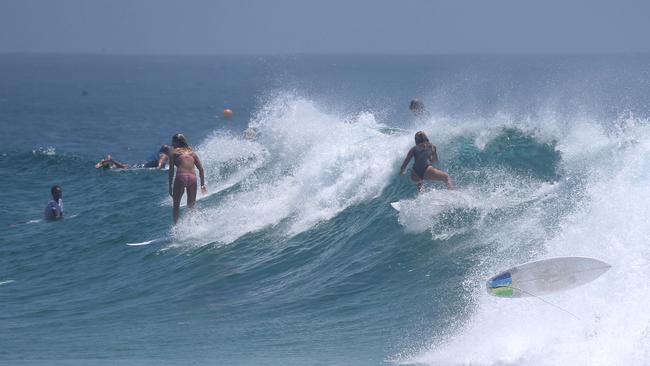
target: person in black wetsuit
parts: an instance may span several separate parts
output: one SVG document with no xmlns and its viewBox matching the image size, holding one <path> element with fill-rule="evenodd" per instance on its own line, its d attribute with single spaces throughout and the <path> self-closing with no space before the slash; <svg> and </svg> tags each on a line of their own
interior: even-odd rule
<svg viewBox="0 0 650 366">
<path fill-rule="evenodd" d="M 142 167 L 143 168 L 153 168 L 160 169 L 164 168 L 167 164 L 170 155 L 172 151 L 171 147 L 167 145 L 162 145 L 158 152 L 149 157 L 144 163 L 131 166 L 128 164 L 120 162 L 116 160 L 110 155 L 98 162 L 95 166 L 96 169 L 109 169 L 113 168 L 124 169 L 129 169 Z"/>
<path fill-rule="evenodd" d="M 170 155 L 172 150 L 170 146 L 163 144 L 160 148 L 158 152 L 154 154 L 144 163 L 143 168 L 153 168 L 160 169 L 164 168 L 167 164 Z"/>
<path fill-rule="evenodd" d="M 445 172 L 431 166 L 438 161 L 436 146 L 430 143 L 427 136 L 422 130 L 415 134 L 415 146 L 410 149 L 400 169 L 400 174 L 405 176 L 406 168 L 411 159 L 415 159 L 411 176 L 411 179 L 418 185 L 418 189 L 422 192 L 424 180 L 436 180 L 445 182 L 448 189 L 453 189 L 454 187 L 452 178 Z"/>
</svg>

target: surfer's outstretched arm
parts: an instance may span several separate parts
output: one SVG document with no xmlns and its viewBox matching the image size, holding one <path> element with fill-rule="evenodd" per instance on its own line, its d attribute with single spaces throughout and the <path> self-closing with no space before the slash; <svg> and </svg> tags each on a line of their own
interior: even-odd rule
<svg viewBox="0 0 650 366">
<path fill-rule="evenodd" d="M 201 190 L 203 193 L 207 192 L 207 188 L 205 184 L 204 174 L 204 170 L 202 166 L 202 164 L 197 154 L 196 153 L 192 153 L 193 159 L 194 157 L 194 162 L 196 167 L 199 171 L 200 182 L 201 186 Z"/>
<path fill-rule="evenodd" d="M 109 155 L 108 158 L 110 162 L 114 164 L 117 168 L 123 169 L 127 169 L 129 168 L 128 164 L 122 163 L 118 161 L 117 161 Z"/>
<path fill-rule="evenodd" d="M 160 154 L 158 164 L 156 168 L 157 169 L 161 170 L 160 169 L 164 168 L 167 163 L 169 159 L 168 155 L 166 154 Z"/>
<path fill-rule="evenodd" d="M 175 166 L 174 162 L 175 158 L 172 154 L 169 161 L 168 180 L 169 195 L 173 197 L 172 184 L 172 183 L 174 176 Z"/>
<path fill-rule="evenodd" d="M 105 168 L 106 166 L 106 168 L 110 167 L 110 165 L 108 166 L 105 165 L 109 163 L 109 161 L 105 159 L 103 159 L 99 161 L 95 166 L 96 169 Z"/>
<path fill-rule="evenodd" d="M 413 157 L 414 155 L 414 151 L 415 147 L 414 147 L 410 149 L 400 169 L 400 175 L 404 175 L 408 164 Z"/>
<path fill-rule="evenodd" d="M 432 144 L 431 146 L 432 148 L 432 152 L 430 156 L 430 162 L 433 164 L 437 163 L 439 160 L 437 155 L 437 151 L 436 146 Z"/>
<path fill-rule="evenodd" d="M 111 155 L 106 155 L 108 156 L 104 159 L 103 159 L 94 166 L 98 169 L 103 168 L 110 168 L 111 164 L 118 168 L 123 169 L 127 169 L 129 168 L 128 164 L 122 163 L 114 159 Z"/>
<path fill-rule="evenodd" d="M 162 145 L 159 151 L 159 157 L 158 162 L 157 169 L 161 169 L 165 167 L 167 163 L 171 161 L 170 158 L 172 151 L 171 147 L 167 145 Z"/>
</svg>

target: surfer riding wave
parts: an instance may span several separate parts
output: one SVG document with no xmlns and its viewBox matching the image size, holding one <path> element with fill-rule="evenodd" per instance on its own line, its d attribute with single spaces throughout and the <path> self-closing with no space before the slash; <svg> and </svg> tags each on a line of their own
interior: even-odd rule
<svg viewBox="0 0 650 366">
<path fill-rule="evenodd" d="M 415 135 L 415 146 L 410 149 L 400 169 L 400 175 L 405 175 L 406 168 L 411 159 L 414 158 L 413 170 L 410 178 L 418 185 L 418 189 L 422 192 L 423 188 L 424 180 L 444 181 L 448 189 L 454 189 L 453 179 L 445 172 L 431 166 L 438 161 L 436 146 L 430 143 L 428 138 L 423 131 L 418 131 Z"/>
<path fill-rule="evenodd" d="M 192 149 L 183 134 L 178 133 L 172 137 L 172 144 L 173 148 L 170 161 L 169 176 L 169 193 L 173 199 L 173 220 L 175 225 L 178 221 L 180 208 L 180 201 L 186 189 L 187 191 L 187 204 L 188 208 L 193 208 L 196 201 L 197 185 L 197 180 L 195 168 L 199 170 L 201 185 L 201 189 L 203 193 L 207 193 L 207 188 L 205 184 L 204 169 L 198 156 Z M 178 170 L 174 178 L 174 174 L 175 168 Z"/>
</svg>

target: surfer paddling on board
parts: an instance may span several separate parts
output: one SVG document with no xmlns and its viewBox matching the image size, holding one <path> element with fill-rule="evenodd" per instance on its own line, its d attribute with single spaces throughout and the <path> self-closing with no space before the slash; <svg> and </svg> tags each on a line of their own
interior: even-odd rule
<svg viewBox="0 0 650 366">
<path fill-rule="evenodd" d="M 169 155 L 171 154 L 171 147 L 165 144 L 163 144 L 157 153 L 152 155 L 143 165 L 144 168 L 152 168 L 161 169 L 166 166 L 169 159 Z"/>
<path fill-rule="evenodd" d="M 125 163 L 120 162 L 116 160 L 110 155 L 98 162 L 95 166 L 96 169 L 109 169 L 114 168 L 123 169 L 138 168 L 136 167 L 161 169 L 166 166 L 170 155 L 172 150 L 170 146 L 163 144 L 158 151 L 158 152 L 149 157 L 145 162 L 139 165 L 135 165 L 132 167 Z"/>
<path fill-rule="evenodd" d="M 188 208 L 193 208 L 196 200 L 197 186 L 197 179 L 195 169 L 198 169 L 200 174 L 201 188 L 202 193 L 207 193 L 207 188 L 205 184 L 204 171 L 199 158 L 189 145 L 186 138 L 183 134 L 177 133 L 172 138 L 172 150 L 170 159 L 169 176 L 169 193 L 173 199 L 173 220 L 175 225 L 178 221 L 180 206 L 180 201 L 186 189 L 187 191 L 187 204 Z M 177 171 L 174 179 L 174 173 L 177 168 Z"/>
<path fill-rule="evenodd" d="M 95 166 L 96 169 L 109 169 L 113 168 L 124 169 L 128 169 L 130 165 L 123 163 L 122 163 L 114 159 L 111 155 L 107 155 L 107 157 L 98 162 Z"/>
<path fill-rule="evenodd" d="M 436 146 L 430 143 L 427 136 L 422 130 L 415 134 L 415 146 L 410 149 L 400 169 L 400 175 L 405 175 L 407 165 L 413 157 L 414 161 L 411 178 L 418 186 L 419 191 L 423 191 L 423 186 L 424 180 L 436 180 L 445 182 L 448 189 L 453 189 L 454 187 L 452 178 L 446 172 L 433 168 L 432 164 L 438 162 L 438 158 L 436 150 Z"/>
<path fill-rule="evenodd" d="M 56 185 L 51 188 L 52 200 L 49 201 L 44 210 L 44 220 L 51 221 L 63 219 L 63 205 L 62 201 L 63 191 L 61 187 Z"/>
</svg>

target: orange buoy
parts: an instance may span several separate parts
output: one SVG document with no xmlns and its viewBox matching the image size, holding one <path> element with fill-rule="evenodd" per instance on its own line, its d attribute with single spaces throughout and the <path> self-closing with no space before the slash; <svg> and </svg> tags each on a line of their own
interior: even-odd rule
<svg viewBox="0 0 650 366">
<path fill-rule="evenodd" d="M 224 118 L 228 119 L 232 117 L 233 115 L 233 113 L 231 109 L 226 109 L 228 108 L 224 109 L 223 114 Z"/>
</svg>

